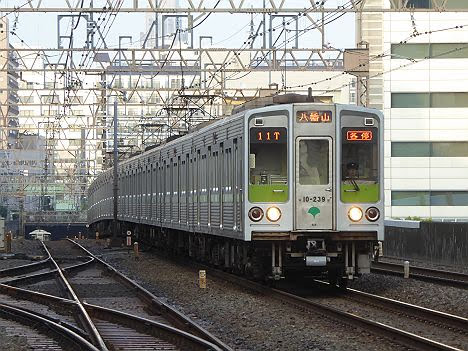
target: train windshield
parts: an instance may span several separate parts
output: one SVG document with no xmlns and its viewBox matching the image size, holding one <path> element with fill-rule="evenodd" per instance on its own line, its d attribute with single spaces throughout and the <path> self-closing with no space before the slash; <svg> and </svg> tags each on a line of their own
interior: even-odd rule
<svg viewBox="0 0 468 351">
<path fill-rule="evenodd" d="M 288 198 L 287 143 L 287 129 L 283 127 L 274 128 L 270 127 L 250 128 L 249 168 L 249 202 L 286 202 Z"/>
<path fill-rule="evenodd" d="M 360 128 L 347 127 L 342 129 L 342 151 L 341 168 L 342 172 L 341 189 L 341 200 L 344 202 L 377 202 L 380 196 L 379 187 L 379 150 L 378 131 L 376 127 Z"/>
</svg>

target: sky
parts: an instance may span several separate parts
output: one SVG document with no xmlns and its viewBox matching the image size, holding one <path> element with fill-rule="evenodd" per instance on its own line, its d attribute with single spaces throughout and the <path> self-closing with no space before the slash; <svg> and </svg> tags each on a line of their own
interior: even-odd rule
<svg viewBox="0 0 468 351">
<path fill-rule="evenodd" d="M 199 26 L 195 30 L 195 46 L 198 46 L 199 36 L 213 36 L 213 47 L 226 47 L 230 48 L 239 47 L 247 40 L 252 15 L 244 14 L 223 14 L 213 13 Z M 42 13 L 31 14 L 27 13 L 20 13 L 17 17 L 13 14 L 8 16 L 11 30 L 16 18 L 17 24 L 16 35 L 11 38 L 13 44 L 23 40 L 25 44 L 34 47 L 57 48 L 57 14 L 51 13 L 46 14 Z M 145 14 L 141 13 L 130 14 L 120 13 L 110 27 L 111 20 L 107 23 L 110 29 L 106 37 L 108 47 L 118 47 L 118 36 L 132 36 L 133 45 L 138 46 L 141 32 L 145 32 Z M 326 31 L 325 42 L 336 48 L 351 48 L 355 46 L 354 14 L 347 14 L 326 25 Z M 299 47 L 319 48 L 321 44 L 320 36 L 318 30 L 312 30 L 300 36 Z M 85 21 L 81 20 L 77 29 L 74 33 L 75 41 L 75 47 L 83 47 L 85 39 Z M 304 0 L 287 0 L 291 7 L 309 7 L 311 2 Z M 330 8 L 348 3 L 344 0 L 328 0 L 326 6 Z M 70 19 L 66 18 L 61 21 L 62 30 L 70 33 L 71 26 Z M 299 24 L 300 29 L 309 27 L 312 23 L 301 17 Z M 262 19 L 262 15 L 254 15 L 255 30 Z M 4 5 L 22 2 L 22 1 L 0 1 Z M 290 39 L 295 33 L 289 32 L 285 36 Z M 276 26 L 281 27 L 281 20 L 277 18 Z M 284 39 L 284 33 L 278 41 L 280 44 Z M 289 24 L 288 29 L 294 29 L 294 24 Z M 320 14 L 315 14 L 316 19 L 320 20 Z M 63 43 L 68 47 L 68 42 Z M 289 42 L 288 47 L 293 44 Z M 127 39 L 124 43 L 128 43 Z"/>
</svg>

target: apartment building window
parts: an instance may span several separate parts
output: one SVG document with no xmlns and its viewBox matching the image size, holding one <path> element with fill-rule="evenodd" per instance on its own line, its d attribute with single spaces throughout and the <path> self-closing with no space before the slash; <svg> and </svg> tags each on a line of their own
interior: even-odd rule
<svg viewBox="0 0 468 351">
<path fill-rule="evenodd" d="M 409 0 L 406 4 L 406 8 L 428 9 L 434 8 L 431 0 Z M 445 8 L 448 9 L 463 9 L 468 8 L 468 3 L 464 0 L 446 0 L 445 4 Z M 404 0 L 400 0 L 400 3 L 404 3 Z"/>
<path fill-rule="evenodd" d="M 84 101 L 84 97 L 80 96 L 73 96 L 69 98 L 69 102 L 71 103 L 78 104 L 82 104 Z"/>
<path fill-rule="evenodd" d="M 391 200 L 392 206 L 430 206 L 430 191 L 392 191 L 392 196 Z"/>
<path fill-rule="evenodd" d="M 391 49 L 392 59 L 403 59 L 407 58 L 412 59 L 438 58 L 442 59 L 453 58 L 468 58 L 468 43 L 406 43 L 402 44 L 392 44 Z"/>
<path fill-rule="evenodd" d="M 59 96 L 57 95 L 45 95 L 41 96 L 42 103 L 48 104 L 51 103 L 60 103 Z"/>
<path fill-rule="evenodd" d="M 431 0 L 408 0 L 407 4 L 406 5 L 407 8 L 415 8 L 428 9 L 432 8 L 432 5 Z"/>
<path fill-rule="evenodd" d="M 430 57 L 433 58 L 468 58 L 468 43 L 431 43 L 430 46 Z"/>
<path fill-rule="evenodd" d="M 468 2 L 465 0 L 447 0 L 446 4 L 445 5 L 446 9 L 464 9 L 468 8 Z"/>
<path fill-rule="evenodd" d="M 391 156 L 394 157 L 468 157 L 468 142 L 393 142 L 391 146 Z"/>
<path fill-rule="evenodd" d="M 175 88 L 180 89 L 182 86 L 182 79 L 171 79 L 171 85 L 170 83 L 171 88 Z"/>
<path fill-rule="evenodd" d="M 34 96 L 20 96 L 19 98 L 21 103 L 34 103 Z"/>
<path fill-rule="evenodd" d="M 439 92 L 437 93 L 392 93 L 391 98 L 391 107 L 394 108 L 464 108 L 468 107 L 468 92 Z"/>
<path fill-rule="evenodd" d="M 413 43 L 410 44 L 406 43 L 407 44 L 392 44 L 391 49 L 392 59 L 403 59 L 407 58 L 418 59 L 423 59 L 429 56 L 429 44 L 425 44 Z"/>
<path fill-rule="evenodd" d="M 468 107 L 468 92 L 444 92 L 442 93 L 430 93 L 431 100 L 430 104 L 432 105 L 429 107 L 443 108 L 460 107 L 458 108 Z"/>
<path fill-rule="evenodd" d="M 392 93 L 391 98 L 391 108 L 426 108 L 430 107 L 430 93 Z"/>
<path fill-rule="evenodd" d="M 391 199 L 392 206 L 468 206 L 468 191 L 392 191 L 392 201 Z"/>
<path fill-rule="evenodd" d="M 72 147 L 81 147 L 82 141 L 81 139 L 69 139 L 69 146 Z"/>
<path fill-rule="evenodd" d="M 34 116 L 34 110 L 20 110 L 19 113 L 20 116 Z"/>
</svg>

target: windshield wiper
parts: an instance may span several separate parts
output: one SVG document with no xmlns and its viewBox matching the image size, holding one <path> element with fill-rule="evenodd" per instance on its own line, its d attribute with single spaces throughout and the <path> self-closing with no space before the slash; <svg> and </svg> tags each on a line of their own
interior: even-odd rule
<svg viewBox="0 0 468 351">
<path fill-rule="evenodd" d="M 355 192 L 360 191 L 360 189 L 358 185 L 355 180 L 355 178 L 351 177 L 346 178 L 348 179 L 353 186 L 354 189 L 348 189 L 344 191 L 346 192 Z"/>
</svg>

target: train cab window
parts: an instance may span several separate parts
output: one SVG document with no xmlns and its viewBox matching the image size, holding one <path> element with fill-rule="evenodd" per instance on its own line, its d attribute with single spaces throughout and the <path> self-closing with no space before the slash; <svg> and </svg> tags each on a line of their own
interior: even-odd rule
<svg viewBox="0 0 468 351">
<path fill-rule="evenodd" d="M 288 199 L 288 186 L 287 153 L 288 149 L 287 144 L 287 129 L 282 127 L 275 128 L 271 127 L 250 128 L 249 168 L 249 202 L 286 202 Z"/>
<path fill-rule="evenodd" d="M 342 150 L 341 169 L 342 173 L 341 180 L 341 200 L 346 203 L 358 203 L 375 202 L 379 201 L 380 196 L 379 175 L 379 152 L 378 129 L 374 127 L 364 128 L 360 127 L 356 128 L 350 127 L 342 128 Z"/>
</svg>

